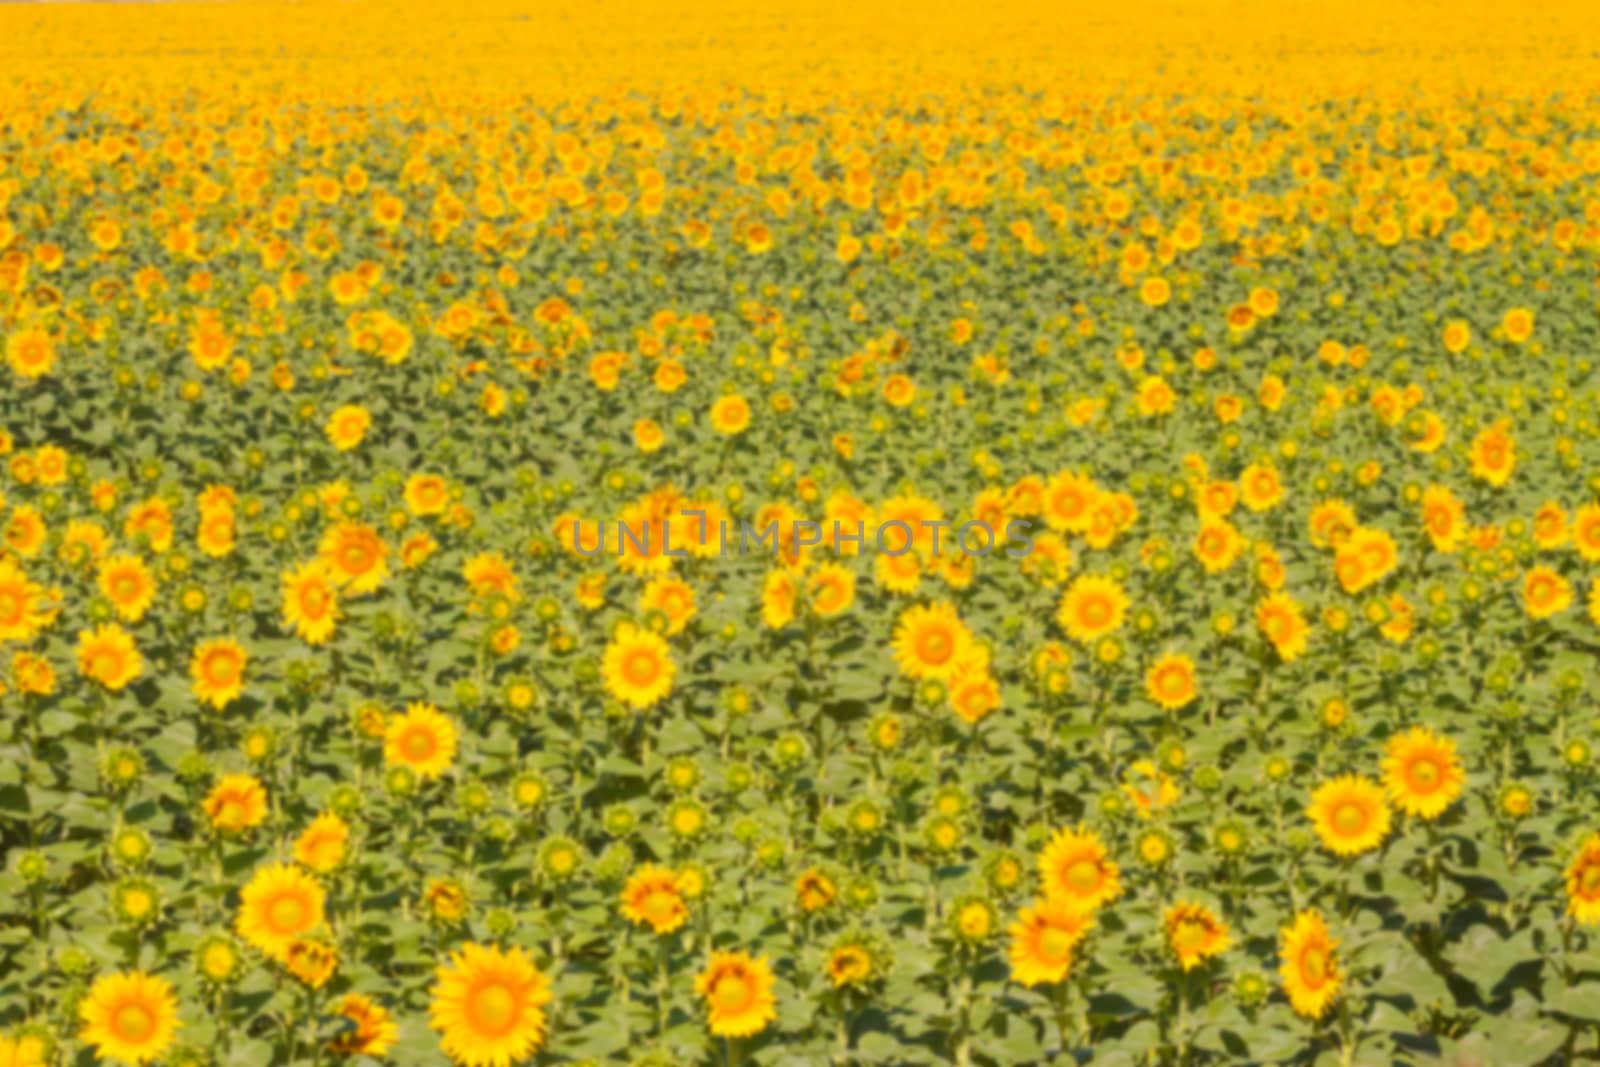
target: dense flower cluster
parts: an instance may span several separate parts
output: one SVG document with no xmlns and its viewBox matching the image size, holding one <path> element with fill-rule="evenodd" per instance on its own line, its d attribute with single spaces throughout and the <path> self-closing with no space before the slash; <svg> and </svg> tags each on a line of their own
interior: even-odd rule
<svg viewBox="0 0 1600 1067">
<path fill-rule="evenodd" d="M 885 4 L 529 6 L 483 5 L 51 5 L 0 7 L 0 1065 L 597 1062 L 1099 1062 L 1566 1062 L 1600 1030 L 1600 812 L 1595 785 L 1600 604 L 1599 141 L 1600 21 L 1566 0 L 1525 19 L 1490 5 L 1363 5 L 1324 14 L 1266 4 L 1122 5 L 1086 20 L 1014 0 L 955 15 Z"/>
</svg>

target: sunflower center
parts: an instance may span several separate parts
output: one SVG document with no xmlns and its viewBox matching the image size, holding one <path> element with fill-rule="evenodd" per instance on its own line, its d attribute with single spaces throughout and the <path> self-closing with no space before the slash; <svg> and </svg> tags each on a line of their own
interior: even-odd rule
<svg viewBox="0 0 1600 1067">
<path fill-rule="evenodd" d="M 468 1015 L 474 1027 L 482 1033 L 492 1036 L 498 1036 L 507 1032 L 516 1024 L 519 1013 L 517 996 L 506 985 L 495 982 L 482 987 L 468 1000 Z"/>
<path fill-rule="evenodd" d="M 425 730 L 414 730 L 407 734 L 403 747 L 406 754 L 410 759 L 418 761 L 425 760 L 434 754 L 436 748 L 433 737 Z"/>
<path fill-rule="evenodd" d="M 727 973 L 718 978 L 712 989 L 712 999 L 716 1008 L 721 1012 L 736 1013 L 746 1010 L 752 999 L 752 991 L 750 985 L 741 974 Z"/>
<path fill-rule="evenodd" d="M 272 900 L 268 910 L 268 920 L 271 926 L 279 931 L 297 931 L 305 925 L 306 911 L 305 903 L 296 896 L 285 895 Z"/>
<path fill-rule="evenodd" d="M 238 672 L 235 662 L 231 654 L 224 652 L 220 652 L 212 655 L 206 663 L 206 673 L 210 681 L 216 685 L 230 684 L 238 678 Z"/>
<path fill-rule="evenodd" d="M 121 656 L 115 650 L 104 650 L 94 653 L 91 663 L 93 675 L 100 678 L 115 677 L 121 671 Z"/>
<path fill-rule="evenodd" d="M 1363 808 L 1359 805 L 1352 803 L 1346 803 L 1339 806 L 1333 814 L 1332 823 L 1335 829 L 1343 835 L 1357 835 L 1365 829 L 1367 822 L 1367 817 Z"/>
<path fill-rule="evenodd" d="M 1300 958 L 1300 968 L 1302 979 L 1306 985 L 1316 988 L 1322 986 L 1328 979 L 1329 962 L 1326 950 L 1319 946 L 1313 946 L 1305 949 Z"/>
<path fill-rule="evenodd" d="M 1097 888 L 1100 882 L 1100 872 L 1098 864 L 1089 859 L 1081 859 L 1071 863 L 1064 872 L 1064 880 L 1069 887 L 1078 892 L 1087 893 Z"/>
<path fill-rule="evenodd" d="M 125 1004 L 117 1008 L 113 1018 L 113 1028 L 122 1040 L 134 1043 L 141 1042 L 149 1038 L 155 1028 L 155 1019 L 153 1013 L 142 1004 Z"/>
<path fill-rule="evenodd" d="M 23 614 L 21 598 L 9 590 L 0 591 L 0 621 L 9 624 L 14 624 L 20 620 Z"/>
<path fill-rule="evenodd" d="M 1442 777 L 1440 769 L 1435 763 L 1429 760 L 1418 760 L 1412 765 L 1409 777 L 1412 784 L 1418 791 L 1431 791 L 1439 785 Z"/>
<path fill-rule="evenodd" d="M 947 661 L 953 651 L 953 643 L 949 634 L 941 630 L 931 630 L 921 635 L 917 645 L 919 657 L 925 662 L 937 664 Z"/>
<path fill-rule="evenodd" d="M 1040 955 L 1047 961 L 1058 963 L 1069 958 L 1073 945 L 1073 939 L 1068 932 L 1056 927 L 1048 927 L 1041 933 L 1038 944 Z"/>
<path fill-rule="evenodd" d="M 373 560 L 373 554 L 368 547 L 358 543 L 349 543 L 342 549 L 341 560 L 346 570 L 355 573 L 360 573 L 370 568 Z"/>
<path fill-rule="evenodd" d="M 659 666 L 656 656 L 648 650 L 639 650 L 629 654 L 624 662 L 623 673 L 629 682 L 640 687 L 647 686 L 655 682 L 659 673 Z"/>
<path fill-rule="evenodd" d="M 1589 897 L 1600 895 L 1600 865 L 1589 865 L 1584 868 L 1579 878 L 1579 885 L 1580 891 L 1584 896 Z"/>
<path fill-rule="evenodd" d="M 119 601 L 133 600 L 138 594 L 139 586 L 137 579 L 130 575 L 120 575 L 113 581 L 113 598 Z"/>
<path fill-rule="evenodd" d="M 1204 942 L 1208 931 L 1204 924 L 1194 919 L 1184 919 L 1176 924 L 1173 934 L 1173 941 L 1179 948 L 1189 950 L 1197 948 Z"/>
<path fill-rule="evenodd" d="M 1111 612 L 1109 603 L 1101 598 L 1092 598 L 1084 602 L 1081 613 L 1085 622 L 1091 626 L 1097 627 L 1105 624 L 1109 619 Z"/>
<path fill-rule="evenodd" d="M 325 613 L 328 601 L 326 593 L 320 585 L 312 584 L 305 587 L 301 593 L 300 600 L 303 614 L 312 618 L 319 617 Z"/>
</svg>

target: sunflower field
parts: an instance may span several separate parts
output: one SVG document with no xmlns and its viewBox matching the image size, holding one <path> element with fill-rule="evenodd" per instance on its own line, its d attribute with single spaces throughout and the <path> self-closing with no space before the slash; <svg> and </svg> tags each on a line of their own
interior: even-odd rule
<svg viewBox="0 0 1600 1067">
<path fill-rule="evenodd" d="M 0 1067 L 616 1064 L 1566 1065 L 1600 1059 L 1600 8 L 1406 0 L 1307 11 L 1259 0 L 1060 5 L 1013 0 L 944 11 L 904 2 L 309 3 L 3 5 L 0 20 Z"/>
</svg>

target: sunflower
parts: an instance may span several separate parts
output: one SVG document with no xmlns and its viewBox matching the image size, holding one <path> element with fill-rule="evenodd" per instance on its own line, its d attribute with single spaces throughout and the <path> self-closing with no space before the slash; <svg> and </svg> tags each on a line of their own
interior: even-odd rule
<svg viewBox="0 0 1600 1067">
<path fill-rule="evenodd" d="M 1581 844 L 1566 869 L 1565 878 L 1568 901 L 1567 912 L 1580 924 L 1586 926 L 1600 924 L 1600 834 L 1591 834 Z"/>
<path fill-rule="evenodd" d="M 197 534 L 197 543 L 203 553 L 212 558 L 223 558 L 234 550 L 236 538 L 236 520 L 234 510 L 230 507 L 217 507 L 203 510 Z"/>
<path fill-rule="evenodd" d="M 504 949 L 467 942 L 436 970 L 429 1009 L 430 1026 L 439 1033 L 442 1050 L 456 1063 L 465 1067 L 504 1067 L 535 1054 L 547 1036 L 544 1006 L 553 1000 L 548 977 L 538 969 L 523 948 Z"/>
<path fill-rule="evenodd" d="M 259 780 L 248 774 L 231 774 L 223 777 L 206 797 L 202 806 L 213 828 L 227 832 L 238 832 L 256 827 L 264 821 L 267 808 L 267 793 Z"/>
<path fill-rule="evenodd" d="M 1202 521 L 1192 546 L 1193 552 L 1208 574 L 1216 574 L 1225 571 L 1233 565 L 1244 552 L 1247 542 L 1234 525 L 1218 517 L 1208 517 Z"/>
<path fill-rule="evenodd" d="M 872 953 L 864 946 L 856 943 L 845 943 L 834 948 L 830 953 L 827 965 L 828 975 L 835 989 L 849 986 L 858 988 L 867 984 L 874 975 L 874 962 Z"/>
<path fill-rule="evenodd" d="M 1338 995 L 1341 983 L 1341 975 L 1334 951 L 1339 943 L 1330 936 L 1322 915 L 1317 910 L 1307 910 L 1298 914 L 1291 925 L 1280 930 L 1280 973 L 1292 1007 L 1299 1015 L 1319 1019 Z"/>
<path fill-rule="evenodd" d="M 973 637 L 950 603 L 941 601 L 932 604 L 912 606 L 902 613 L 896 624 L 893 639 L 894 653 L 901 672 L 910 678 L 944 680 L 956 673 L 970 655 Z"/>
<path fill-rule="evenodd" d="M 1508 430 L 1508 421 L 1501 420 L 1477 434 L 1470 446 L 1470 467 L 1472 475 L 1495 488 L 1502 487 L 1508 482 L 1514 471 L 1516 463 L 1516 445 Z"/>
<path fill-rule="evenodd" d="M 1087 645 L 1118 630 L 1123 625 L 1129 600 L 1121 585 L 1114 579 L 1093 575 L 1083 575 L 1076 579 L 1062 596 L 1057 613 L 1057 619 L 1063 629 L 1072 639 Z"/>
<path fill-rule="evenodd" d="M 171 985 L 166 979 L 136 971 L 105 974 L 97 978 L 77 1008 L 82 1027 L 79 1037 L 83 1043 L 94 1046 L 97 1057 L 115 1059 L 134 1064 L 142 1064 L 161 1056 L 170 1046 L 179 1027 L 177 1001 Z"/>
<path fill-rule="evenodd" d="M 348 993 L 340 1001 L 334 1011 L 348 1023 L 348 1027 L 328 1045 L 332 1052 L 346 1056 L 365 1056 L 381 1060 L 392 1047 L 398 1038 L 398 1028 L 390 1012 L 370 998 L 362 994 Z"/>
<path fill-rule="evenodd" d="M 1148 670 L 1145 676 L 1145 689 L 1150 698 L 1165 710 L 1176 711 L 1191 703 L 1198 694 L 1195 666 L 1192 660 L 1186 656 L 1169 653 L 1160 657 Z"/>
<path fill-rule="evenodd" d="M 347 851 L 351 828 L 339 815 L 329 812 L 316 817 L 295 840 L 293 847 L 294 860 L 318 873 L 325 874 L 335 869 L 343 860 Z"/>
<path fill-rule="evenodd" d="M 1535 322 L 1534 312 L 1524 307 L 1514 307 L 1503 314 L 1501 326 L 1506 338 L 1514 344 L 1520 345 L 1526 342 L 1533 334 Z"/>
<path fill-rule="evenodd" d="M 449 486 L 446 480 L 438 474 L 412 474 L 406 481 L 403 494 L 406 505 L 413 515 L 424 517 L 442 514 L 449 502 Z"/>
<path fill-rule="evenodd" d="M 1266 597 L 1257 604 L 1255 618 L 1258 629 L 1274 647 L 1281 661 L 1290 662 L 1297 658 L 1306 650 L 1310 628 L 1298 603 L 1289 594 L 1280 592 Z"/>
<path fill-rule="evenodd" d="M 733 436 L 742 432 L 748 427 L 751 420 L 751 410 L 749 404 L 741 395 L 730 395 L 719 398 L 712 406 L 710 412 L 710 422 L 716 432 L 725 436 Z"/>
<path fill-rule="evenodd" d="M 969 725 L 974 725 L 1002 706 L 1002 695 L 999 685 L 987 669 L 974 666 L 958 673 L 949 683 L 949 704 L 956 715 Z"/>
<path fill-rule="evenodd" d="M 386 766 L 406 766 L 423 779 L 437 778 L 450 768 L 457 750 L 458 732 L 454 722 L 431 704 L 419 702 L 408 705 L 405 712 L 391 717 L 385 729 L 384 751 Z"/>
<path fill-rule="evenodd" d="M 90 631 L 79 632 L 77 659 L 80 672 L 110 690 L 118 692 L 142 674 L 143 661 L 130 635 L 116 624 L 103 624 Z"/>
<path fill-rule="evenodd" d="M 1405 733 L 1392 737 L 1387 744 L 1383 764 L 1384 781 L 1388 795 L 1398 808 L 1411 815 L 1430 820 L 1438 818 L 1463 792 L 1465 775 L 1454 743 L 1424 728 L 1415 727 Z"/>
<path fill-rule="evenodd" d="M 1561 575 L 1547 566 L 1536 566 L 1526 573 L 1522 587 L 1523 612 L 1530 618 L 1538 620 L 1548 619 L 1567 610 L 1572 605 L 1574 597 L 1571 583 Z"/>
<path fill-rule="evenodd" d="M 36 326 L 15 330 L 7 338 L 5 348 L 6 359 L 12 370 L 19 377 L 31 380 L 40 378 L 52 370 L 57 360 L 56 347 L 48 332 Z"/>
<path fill-rule="evenodd" d="M 1592 563 L 1600 561 L 1600 504 L 1590 503 L 1577 508 L 1572 517 L 1571 535 L 1573 547 L 1584 561 Z"/>
<path fill-rule="evenodd" d="M 388 575 L 387 558 L 390 550 L 371 526 L 362 523 L 344 522 L 327 529 L 319 543 L 318 557 L 334 580 L 339 583 L 341 595 L 359 596 L 376 591 Z"/>
<path fill-rule="evenodd" d="M 28 642 L 46 625 L 45 589 L 30 581 L 11 557 L 0 557 L 0 643 L 8 641 Z"/>
<path fill-rule="evenodd" d="M 245 668 L 249 659 L 243 647 L 234 640 L 224 638 L 205 641 L 197 646 L 192 658 L 190 668 L 194 692 L 199 700 L 221 710 L 242 693 Z"/>
<path fill-rule="evenodd" d="M 307 874 L 289 864 L 274 864 L 258 869 L 241 891 L 235 928 L 239 936 L 263 954 L 281 963 L 287 959 L 290 948 L 299 939 L 318 928 L 324 920 L 325 894 L 323 888 Z"/>
<path fill-rule="evenodd" d="M 119 618 L 127 622 L 139 622 L 143 617 L 155 598 L 156 584 L 146 564 L 137 556 L 119 554 L 103 558 L 97 568 L 97 585 L 100 591 L 111 603 Z"/>
<path fill-rule="evenodd" d="M 1063 981 L 1071 969 L 1074 950 L 1083 940 L 1094 923 L 1089 912 L 1071 906 L 1067 901 L 1046 898 L 1022 909 L 1016 922 L 1010 926 L 1009 960 L 1013 979 L 1027 987 Z"/>
<path fill-rule="evenodd" d="M 1338 777 L 1323 783 L 1315 790 L 1307 812 L 1324 847 L 1341 856 L 1351 857 L 1377 848 L 1388 834 L 1391 823 L 1391 814 L 1381 787 L 1364 778 L 1353 774 Z"/>
<path fill-rule="evenodd" d="M 333 576 L 322 560 L 311 560 L 283 576 L 283 616 L 285 624 L 310 645 L 323 644 L 331 637 L 341 614 Z"/>
<path fill-rule="evenodd" d="M 604 652 L 602 670 L 607 691 L 616 699 L 638 710 L 644 710 L 656 704 L 671 692 L 677 669 L 665 640 L 659 635 L 625 621 L 619 625 Z"/>
<path fill-rule="evenodd" d="M 1040 853 L 1038 865 L 1047 897 L 1080 911 L 1090 912 L 1116 898 L 1122 890 L 1118 865 L 1110 859 L 1105 843 L 1094 832 L 1080 828 L 1058 830 Z"/>
<path fill-rule="evenodd" d="M 295 938 L 287 948 L 283 962 L 286 970 L 309 989 L 320 989 L 330 980 L 337 968 L 337 953 L 333 946 L 319 940 L 304 938 Z"/>
<path fill-rule="evenodd" d="M 1042 502 L 1044 518 L 1051 529 L 1067 533 L 1083 533 L 1088 530 L 1094 506 L 1100 494 L 1100 490 L 1093 480 L 1083 475 L 1071 472 L 1061 472 L 1052 477 L 1045 487 Z"/>
<path fill-rule="evenodd" d="M 694 617 L 697 609 L 693 587 L 678 578 L 659 577 L 652 580 L 646 587 L 641 597 L 641 606 L 646 611 L 658 611 L 667 619 L 667 634 L 679 634 Z"/>
<path fill-rule="evenodd" d="M 1230 937 L 1227 925 L 1208 908 L 1197 903 L 1181 902 L 1166 908 L 1163 917 L 1163 924 L 1169 947 L 1176 956 L 1182 969 L 1187 972 L 1206 960 L 1222 954 L 1230 947 Z"/>
<path fill-rule="evenodd" d="M 809 577 L 806 582 L 808 602 L 814 614 L 820 617 L 831 617 L 848 610 L 855 601 L 855 576 L 849 569 L 839 564 L 828 563 L 818 567 Z"/>
<path fill-rule="evenodd" d="M 365 408 L 358 405 L 343 405 L 332 413 L 326 423 L 325 432 L 329 441 L 338 451 L 345 452 L 356 448 L 362 441 L 371 425 L 372 419 L 370 414 Z"/>
<path fill-rule="evenodd" d="M 694 990 L 706 1002 L 709 1028 L 713 1035 L 730 1038 L 748 1037 L 758 1033 L 776 1018 L 773 974 L 766 958 L 753 958 L 744 952 L 715 952 L 706 967 L 695 979 Z"/>
<path fill-rule="evenodd" d="M 621 894 L 621 912 L 624 917 L 639 925 L 649 925 L 657 935 L 670 933 L 680 928 L 688 918 L 688 911 L 680 884 L 680 876 L 672 870 L 647 863 L 633 873 Z"/>
</svg>

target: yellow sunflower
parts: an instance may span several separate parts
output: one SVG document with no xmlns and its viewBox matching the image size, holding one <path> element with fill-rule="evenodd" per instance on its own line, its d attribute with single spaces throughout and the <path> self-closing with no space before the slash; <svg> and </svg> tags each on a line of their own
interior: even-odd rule
<svg viewBox="0 0 1600 1067">
<path fill-rule="evenodd" d="M 1198 694 L 1194 661 L 1186 656 L 1169 653 L 1160 657 L 1147 671 L 1145 677 L 1145 687 L 1147 695 L 1165 710 L 1176 711 L 1191 703 Z"/>
<path fill-rule="evenodd" d="M 818 567 L 807 579 L 806 586 L 809 604 L 813 613 L 820 617 L 831 617 L 848 610 L 855 600 L 855 576 L 849 569 L 839 564 L 829 563 Z"/>
<path fill-rule="evenodd" d="M 248 774 L 227 774 L 216 784 L 203 803 L 203 809 L 214 829 L 229 832 L 238 832 L 258 826 L 264 821 L 267 808 L 267 793 L 259 780 Z"/>
<path fill-rule="evenodd" d="M 972 635 L 950 603 L 941 601 L 933 604 L 912 606 L 902 613 L 896 625 L 893 638 L 893 650 L 901 672 L 910 678 L 944 680 L 957 673 L 971 654 Z"/>
<path fill-rule="evenodd" d="M 90 631 L 80 632 L 77 653 L 77 661 L 81 673 L 112 691 L 122 690 L 142 673 L 143 661 L 130 635 L 116 624 L 103 624 Z"/>
<path fill-rule="evenodd" d="M 157 585 L 147 566 L 138 556 L 118 554 L 103 558 L 97 566 L 97 585 L 100 591 L 111 603 L 119 618 L 127 622 L 141 621 L 154 599 Z"/>
<path fill-rule="evenodd" d="M 716 1036 L 732 1038 L 752 1036 L 776 1019 L 773 976 L 766 958 L 753 958 L 744 952 L 716 952 L 695 981 L 694 990 L 707 1004 L 709 1030 Z"/>
<path fill-rule="evenodd" d="M 1382 789 L 1374 783 L 1360 776 L 1349 774 L 1324 782 L 1315 790 L 1307 812 L 1324 847 L 1339 855 L 1348 857 L 1358 855 L 1378 847 L 1387 835 L 1391 824 L 1391 814 Z"/>
<path fill-rule="evenodd" d="M 1058 830 L 1040 853 L 1038 864 L 1046 896 L 1078 911 L 1090 912 L 1116 898 L 1122 891 L 1119 866 L 1109 858 L 1108 850 L 1099 836 L 1092 831 L 1080 828 Z"/>
<path fill-rule="evenodd" d="M 97 978 L 77 1009 L 82 1026 L 79 1036 L 83 1043 L 93 1046 L 99 1059 L 114 1059 L 133 1064 L 142 1064 L 159 1057 L 170 1047 L 179 1026 L 177 1001 L 170 982 L 162 978 L 135 971 L 104 974 Z"/>
<path fill-rule="evenodd" d="M 398 1028 L 390 1012 L 367 996 L 350 992 L 340 1000 L 335 1010 L 350 1026 L 330 1043 L 329 1049 L 337 1054 L 347 1056 L 365 1056 L 381 1060 L 392 1047 L 398 1038 Z"/>
<path fill-rule="evenodd" d="M 1063 900 L 1046 898 L 1022 909 L 1017 920 L 1010 928 L 1009 960 L 1013 979 L 1027 987 L 1063 981 L 1071 969 L 1074 951 L 1094 924 L 1089 912 L 1072 906 Z"/>
<path fill-rule="evenodd" d="M 413 515 L 421 517 L 438 515 L 444 512 L 449 502 L 449 486 L 447 481 L 438 474 L 412 474 L 406 481 L 403 494 L 407 507 Z"/>
<path fill-rule="evenodd" d="M 737 435 L 747 428 L 751 420 L 751 410 L 749 404 L 741 395 L 730 395 L 719 398 L 712 406 L 710 413 L 710 421 L 713 428 L 717 433 L 727 436 Z"/>
<path fill-rule="evenodd" d="M 656 934 L 669 933 L 681 927 L 688 919 L 688 910 L 680 884 L 680 876 L 674 870 L 647 864 L 638 869 L 630 878 L 621 895 L 621 912 L 624 917 L 639 925 L 649 925 Z"/>
<path fill-rule="evenodd" d="M 1462 794 L 1465 776 L 1454 742 L 1424 728 L 1416 727 L 1395 736 L 1387 742 L 1383 764 L 1384 783 L 1390 798 L 1403 812 L 1429 820 L 1437 818 Z"/>
<path fill-rule="evenodd" d="M 1129 600 L 1120 583 L 1111 578 L 1094 575 L 1083 575 L 1076 579 L 1063 594 L 1057 612 L 1057 620 L 1069 637 L 1083 644 L 1090 644 L 1116 631 L 1123 625 Z"/>
<path fill-rule="evenodd" d="M 325 896 L 323 888 L 311 877 L 292 865 L 274 864 L 259 868 L 242 890 L 235 926 L 240 937 L 269 958 L 284 962 L 293 943 L 320 926 L 324 920 Z"/>
<path fill-rule="evenodd" d="M 1568 898 L 1568 912 L 1580 925 L 1589 926 L 1600 924 L 1600 832 L 1584 840 L 1566 868 L 1565 879 Z"/>
<path fill-rule="evenodd" d="M 658 611 L 667 619 L 667 634 L 679 634 L 696 614 L 696 602 L 693 587 L 679 578 L 659 577 L 650 581 L 641 595 L 641 606 L 646 611 Z"/>
<path fill-rule="evenodd" d="M 1330 936 L 1322 915 L 1317 910 L 1307 910 L 1298 914 L 1291 925 L 1280 930 L 1280 974 L 1292 1007 L 1300 1015 L 1311 1018 L 1320 1018 L 1338 995 L 1341 983 L 1341 975 L 1334 951 L 1339 943 Z"/>
<path fill-rule="evenodd" d="M 221 710 L 242 693 L 245 669 L 248 662 L 248 656 L 243 647 L 232 639 L 223 638 L 205 641 L 197 646 L 192 658 L 190 668 L 194 692 L 199 700 Z"/>
<path fill-rule="evenodd" d="M 337 592 L 332 574 L 321 560 L 312 560 L 283 575 L 283 615 L 285 624 L 310 645 L 323 644 L 330 638 L 341 615 Z"/>
<path fill-rule="evenodd" d="M 1572 605 L 1574 597 L 1572 585 L 1566 578 L 1547 566 L 1536 566 L 1528 571 L 1523 581 L 1522 592 L 1523 610 L 1528 617 L 1540 620 L 1550 618 L 1567 610 Z"/>
<path fill-rule="evenodd" d="M 339 815 L 329 812 L 317 816 L 296 839 L 293 846 L 293 854 L 296 861 L 318 873 L 329 873 L 344 860 L 350 835 L 350 827 Z"/>
<path fill-rule="evenodd" d="M 362 523 L 344 522 L 327 529 L 319 543 L 318 558 L 325 566 L 327 572 L 339 584 L 342 595 L 359 596 L 376 591 L 388 575 L 387 558 L 390 550 L 371 526 Z"/>
<path fill-rule="evenodd" d="M 1310 628 L 1298 603 L 1289 594 L 1279 592 L 1266 597 L 1257 604 L 1255 618 L 1258 629 L 1272 645 L 1282 662 L 1291 662 L 1306 651 Z"/>
<path fill-rule="evenodd" d="M 1180 902 L 1169 907 L 1164 911 L 1163 924 L 1170 950 L 1176 955 L 1183 970 L 1189 971 L 1204 961 L 1222 954 L 1230 947 L 1231 941 L 1227 925 L 1206 906 L 1190 902 Z"/>
<path fill-rule="evenodd" d="M 330 416 L 325 427 L 325 432 L 331 444 L 339 451 L 349 451 L 355 448 L 362 442 L 372 422 L 370 413 L 364 408 L 358 405 L 345 405 L 336 409 Z"/>
<path fill-rule="evenodd" d="M 451 766 L 457 750 L 458 732 L 454 722 L 431 704 L 419 702 L 408 705 L 405 712 L 391 717 L 385 729 L 384 750 L 386 764 L 390 766 L 402 765 L 408 767 L 423 779 L 437 778 Z"/>
<path fill-rule="evenodd" d="M 442 1050 L 461 1067 L 503 1067 L 531 1056 L 541 1048 L 546 1036 L 546 1006 L 553 999 L 548 978 L 519 946 L 508 950 L 467 942 L 436 970 L 429 1009 L 430 1026 L 439 1033 Z"/>
<path fill-rule="evenodd" d="M 13 641 L 25 642 L 32 640 L 46 623 L 45 589 L 30 580 L 11 557 L 0 557 L 0 642 Z"/>
<path fill-rule="evenodd" d="M 630 623 L 621 623 L 604 653 L 602 671 L 607 690 L 616 699 L 638 710 L 644 710 L 656 704 L 671 692 L 676 672 L 666 641 L 659 635 Z"/>
<path fill-rule="evenodd" d="M 48 333 L 42 327 L 33 326 L 14 331 L 7 337 L 5 349 L 7 362 L 17 376 L 30 380 L 40 378 L 51 371 L 57 360 L 56 346 Z"/>
</svg>

